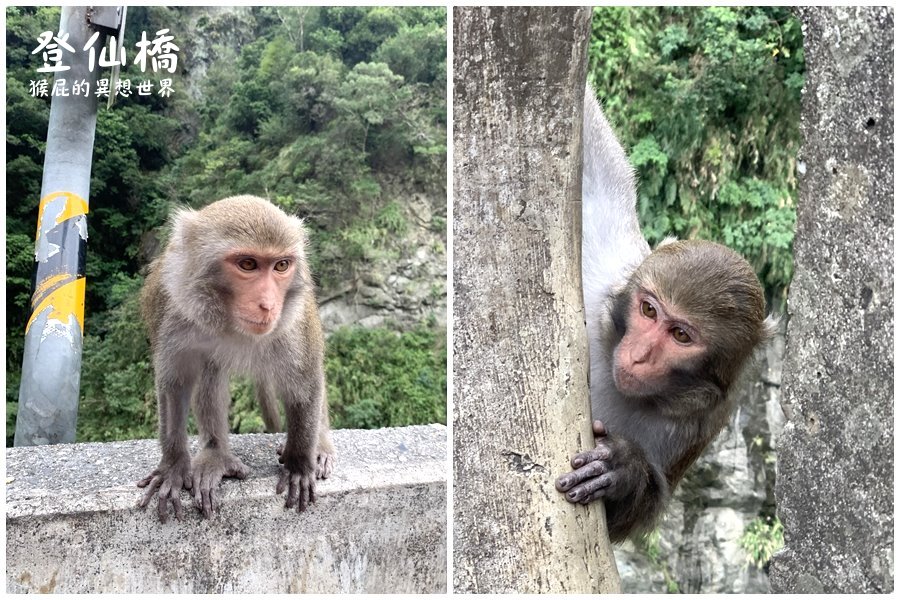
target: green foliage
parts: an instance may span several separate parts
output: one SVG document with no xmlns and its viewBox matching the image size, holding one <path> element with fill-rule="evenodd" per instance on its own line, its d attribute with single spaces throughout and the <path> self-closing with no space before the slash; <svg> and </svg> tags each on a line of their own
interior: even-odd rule
<svg viewBox="0 0 900 600">
<path fill-rule="evenodd" d="M 370 428 L 426 423 L 446 423 L 446 364 L 447 352 L 445 333 L 423 326 L 410 332 L 398 333 L 385 328 L 368 329 L 356 327 L 340 329 L 329 337 L 326 360 L 328 391 L 332 421 L 335 427 Z"/>
<path fill-rule="evenodd" d="M 397 236 L 403 236 L 406 232 L 408 228 L 408 224 L 403 214 L 401 205 L 396 202 L 389 202 L 380 212 L 376 217 L 375 221 L 379 228 L 389 234 Z"/>
<path fill-rule="evenodd" d="M 88 332 L 85 338 L 77 434 L 78 441 L 102 441 L 154 437 L 157 425 L 149 347 L 139 311 L 139 290 L 143 278 L 120 275 L 114 276 L 110 291 L 110 301 L 116 305 L 105 316 L 104 322 Z"/>
<path fill-rule="evenodd" d="M 230 384 L 230 390 L 232 401 L 232 406 L 230 412 L 230 432 L 241 434 L 248 433 L 262 433 L 266 431 L 259 406 L 255 397 L 254 385 L 248 378 L 236 378 Z"/>
<path fill-rule="evenodd" d="M 446 74 L 444 70 L 434 69 L 434 65 L 441 65 L 446 53 L 446 34 L 442 23 L 425 23 L 402 27 L 393 37 L 384 41 L 373 55 L 374 61 L 387 64 L 392 72 L 402 76 L 405 81 L 429 84 L 437 83 L 444 85 Z"/>
<path fill-rule="evenodd" d="M 666 7 L 618 8 L 594 8 L 593 31 L 589 51 L 589 80 L 594 86 L 639 175 L 638 209 L 644 233 L 652 244 L 669 235 L 717 240 L 737 249 L 755 266 L 776 308 L 782 308 L 792 273 L 792 247 L 797 187 L 795 168 L 799 139 L 800 92 L 805 74 L 800 24 L 787 8 L 757 7 Z"/>
<path fill-rule="evenodd" d="M 6 447 L 12 447 L 14 443 L 15 423 L 17 415 L 18 405 L 17 401 L 13 402 L 7 401 L 6 404 Z"/>
<path fill-rule="evenodd" d="M 771 559 L 784 545 L 784 534 L 783 525 L 777 517 L 769 517 L 765 518 L 757 518 L 748 525 L 740 540 L 740 544 L 747 553 L 747 561 L 758 569 L 763 569 Z"/>
</svg>

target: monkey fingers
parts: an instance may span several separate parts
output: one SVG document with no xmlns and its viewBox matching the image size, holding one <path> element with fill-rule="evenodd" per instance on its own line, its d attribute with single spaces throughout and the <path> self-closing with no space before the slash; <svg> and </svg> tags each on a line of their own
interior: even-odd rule
<svg viewBox="0 0 900 600">
<path fill-rule="evenodd" d="M 195 459 L 193 464 L 194 476 L 196 483 L 194 487 L 194 506 L 199 509 L 204 518 L 211 518 L 212 514 L 218 511 L 220 507 L 218 488 L 223 477 L 233 477 L 244 480 L 249 474 L 250 470 L 242 461 L 232 454 L 223 450 L 204 449 Z"/>
<path fill-rule="evenodd" d="M 592 497 L 595 492 L 609 486 L 612 482 L 610 465 L 603 461 L 593 461 L 567 475 L 560 477 L 557 481 L 557 489 L 561 492 L 566 492 L 566 498 L 569 502 L 576 503 L 583 502 L 587 498 Z"/>
<path fill-rule="evenodd" d="M 285 508 L 292 508 L 296 503 L 298 512 L 302 512 L 306 510 L 309 504 L 315 502 L 315 478 L 309 474 L 304 474 L 283 469 L 276 488 L 276 494 L 279 495 L 286 489 L 288 490 L 286 497 Z"/>
<path fill-rule="evenodd" d="M 606 461 L 610 459 L 612 455 L 612 451 L 606 443 L 602 441 L 597 443 L 596 447 L 592 449 L 575 455 L 572 459 L 570 463 L 573 469 L 578 469 L 583 466 L 592 462 L 599 461 Z"/>
<path fill-rule="evenodd" d="M 171 500 L 175 513 L 176 520 L 182 520 L 183 512 L 180 496 L 180 487 L 175 489 L 170 480 L 166 479 L 160 488 L 158 496 L 158 513 L 161 523 L 166 523 L 168 519 L 168 500 Z"/>
<path fill-rule="evenodd" d="M 167 468 L 160 467 L 156 469 L 147 477 L 137 483 L 138 487 L 147 488 L 139 504 L 139 508 L 146 508 L 154 494 L 158 494 L 157 512 L 161 523 L 166 523 L 168 519 L 168 502 L 171 501 L 175 512 L 175 517 L 178 521 L 184 516 L 180 496 L 181 488 L 191 489 L 192 481 L 190 472 L 179 472 L 178 465 Z"/>
<path fill-rule="evenodd" d="M 194 494 L 194 506 L 200 510 L 202 517 L 207 519 L 211 518 L 213 512 L 216 512 L 219 508 L 216 495 L 217 486 L 221 480 L 221 474 L 209 473 L 198 474 L 198 483 L 195 487 Z"/>
<path fill-rule="evenodd" d="M 334 455 L 327 452 L 317 452 L 315 474 L 316 479 L 326 479 L 332 474 L 334 467 Z M 284 445 L 282 444 L 276 448 L 277 455 L 279 456 L 279 462 L 284 463 L 282 456 L 284 449 Z"/>
</svg>

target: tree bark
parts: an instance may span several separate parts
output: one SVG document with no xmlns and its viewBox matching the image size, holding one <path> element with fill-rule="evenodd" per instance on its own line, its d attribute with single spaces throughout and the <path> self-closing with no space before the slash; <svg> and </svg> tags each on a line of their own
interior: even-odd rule
<svg viewBox="0 0 900 600">
<path fill-rule="evenodd" d="M 565 592 L 588 593 L 619 591 L 618 575 L 608 539 L 602 502 L 587 507 L 570 505 L 554 487 L 555 478 L 569 470 L 570 456 L 593 445 L 587 382 L 588 366 L 580 271 L 582 105 L 591 14 L 590 8 L 464 8 L 454 10 L 454 466 L 454 587 L 456 592 Z"/>
</svg>

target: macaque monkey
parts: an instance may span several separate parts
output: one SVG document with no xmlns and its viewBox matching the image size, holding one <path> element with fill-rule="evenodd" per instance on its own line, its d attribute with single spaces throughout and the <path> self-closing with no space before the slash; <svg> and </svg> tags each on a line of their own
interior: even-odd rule
<svg viewBox="0 0 900 600">
<path fill-rule="evenodd" d="M 287 215 L 266 200 L 251 196 L 237 196 L 215 202 L 200 210 L 181 210 L 174 215 L 171 238 L 161 256 L 152 263 L 141 294 L 142 313 L 149 331 L 154 364 L 162 456 L 159 466 L 137 485 L 146 489 L 139 505 L 144 508 L 158 493 L 158 516 L 163 523 L 168 519 L 170 501 L 177 519 L 182 519 L 181 488 L 192 490 L 195 505 L 207 519 L 218 509 L 217 489 L 222 477 L 246 478 L 250 470 L 230 451 L 228 434 L 229 374 L 237 372 L 252 376 L 268 430 L 277 430 L 280 420 L 275 397 L 283 400 L 287 429 L 286 443 L 277 450 L 282 467 L 275 493 L 287 490 L 285 507 L 304 511 L 315 498 L 315 480 L 331 475 L 335 452 L 330 435 L 323 366 L 324 340 L 306 254 L 306 235 L 301 219 Z M 198 427 L 200 447 L 192 462 L 188 451 L 187 418 L 191 403 Z"/>
<path fill-rule="evenodd" d="M 755 348 L 772 335 L 775 321 L 766 318 L 764 295 L 758 279 L 747 261 L 726 247 L 709 241 L 663 241 L 652 253 L 640 231 L 637 218 L 635 177 L 623 150 L 603 114 L 591 88 L 586 89 L 583 128 L 583 203 L 582 276 L 590 361 L 590 392 L 596 448 L 576 454 L 571 460 L 573 471 L 558 478 L 555 486 L 572 503 L 586 504 L 603 498 L 610 538 L 615 543 L 653 529 L 670 493 L 686 471 L 727 422 L 735 406 L 729 390 Z"/>
</svg>

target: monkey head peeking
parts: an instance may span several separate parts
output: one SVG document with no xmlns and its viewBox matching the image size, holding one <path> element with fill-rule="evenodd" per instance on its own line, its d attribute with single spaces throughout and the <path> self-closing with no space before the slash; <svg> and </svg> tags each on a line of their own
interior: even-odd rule
<svg viewBox="0 0 900 600">
<path fill-rule="evenodd" d="M 146 489 L 139 506 L 146 507 L 156 493 L 158 517 L 164 522 L 168 519 L 170 502 L 176 518 L 182 518 L 181 489 L 191 490 L 195 505 L 206 519 L 218 508 L 217 489 L 222 477 L 246 478 L 250 471 L 230 450 L 228 435 L 229 377 L 233 372 L 251 376 L 268 431 L 279 431 L 281 420 L 276 398 L 283 401 L 287 434 L 285 443 L 277 451 L 282 468 L 275 493 L 286 491 L 286 507 L 304 511 L 315 498 L 315 479 L 328 477 L 333 469 L 335 451 L 330 434 L 323 365 L 324 341 L 306 255 L 306 233 L 301 220 L 286 214 L 266 200 L 253 196 L 237 196 L 215 202 L 197 211 L 181 210 L 172 217 L 172 236 L 162 254 L 151 264 L 141 295 L 141 312 L 149 330 L 160 421 L 161 463 L 137 485 Z M 188 451 L 187 414 L 191 406 L 197 423 L 201 447 L 192 461 Z"/>
<path fill-rule="evenodd" d="M 751 266 L 735 252 L 714 242 L 665 240 L 652 252 L 640 232 L 637 219 L 635 177 L 623 150 L 601 110 L 592 89 L 586 89 L 584 119 L 582 275 L 590 361 L 590 391 L 595 447 L 571 458 L 572 471 L 558 478 L 555 485 L 569 502 L 584 504 L 604 499 L 610 540 L 616 542 L 653 530 L 671 492 L 687 469 L 727 423 L 735 405 L 730 390 L 756 348 L 774 334 L 775 320 L 766 316 L 763 290 Z"/>
</svg>

